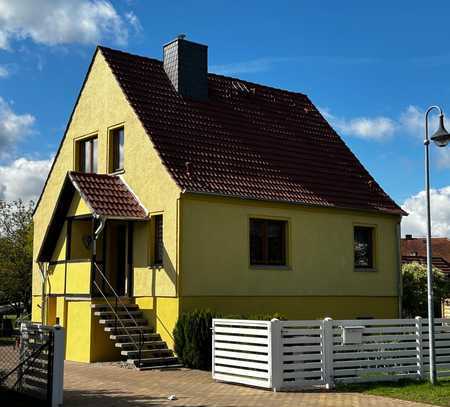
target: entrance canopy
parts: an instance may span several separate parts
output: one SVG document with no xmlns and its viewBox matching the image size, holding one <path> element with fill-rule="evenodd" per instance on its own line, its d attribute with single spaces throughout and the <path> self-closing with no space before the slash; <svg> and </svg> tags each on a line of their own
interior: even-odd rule
<svg viewBox="0 0 450 407">
<path fill-rule="evenodd" d="M 92 216 L 97 218 L 127 220 L 144 220 L 148 219 L 146 209 L 139 201 L 137 197 L 126 184 L 120 176 L 114 175 L 72 172 L 68 172 L 59 195 L 51 220 L 49 224 L 37 258 L 38 262 L 49 262 L 62 229 L 74 195 L 78 193 L 88 208 Z"/>
</svg>

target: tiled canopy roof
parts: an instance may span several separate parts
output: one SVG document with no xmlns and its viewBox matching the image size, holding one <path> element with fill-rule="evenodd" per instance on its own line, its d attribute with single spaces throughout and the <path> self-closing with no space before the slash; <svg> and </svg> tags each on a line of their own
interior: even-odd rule
<svg viewBox="0 0 450 407">
<path fill-rule="evenodd" d="M 208 101 L 202 102 L 184 99 L 176 92 L 164 71 L 161 61 L 133 55 L 103 47 L 99 47 L 125 94 L 145 128 L 165 165 L 180 188 L 190 192 L 214 194 L 252 199 L 280 201 L 330 207 L 351 208 L 401 214 L 402 210 L 396 204 L 380 187 L 305 95 L 272 88 L 213 74 L 208 75 Z"/>
<path fill-rule="evenodd" d="M 100 174 L 69 172 L 69 177 L 73 184 L 87 204 L 96 215 L 107 217 L 142 219 L 146 218 L 146 212 L 135 196 L 119 176 Z"/>
</svg>

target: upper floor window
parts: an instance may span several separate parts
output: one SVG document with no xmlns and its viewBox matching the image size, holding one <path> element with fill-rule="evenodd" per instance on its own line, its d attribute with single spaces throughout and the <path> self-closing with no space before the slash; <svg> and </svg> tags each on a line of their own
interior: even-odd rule
<svg viewBox="0 0 450 407">
<path fill-rule="evenodd" d="M 78 170 L 82 172 L 93 173 L 97 173 L 97 147 L 98 141 L 97 137 L 91 137 L 91 138 L 80 140 L 78 143 Z"/>
<path fill-rule="evenodd" d="M 374 230 L 372 227 L 354 226 L 354 265 L 355 269 L 363 270 L 366 269 L 372 269 L 374 265 L 373 258 L 374 249 L 373 244 L 373 240 Z"/>
<path fill-rule="evenodd" d="M 286 266 L 286 228 L 287 222 L 285 221 L 261 219 L 250 219 L 250 265 L 271 265 Z"/>
<path fill-rule="evenodd" d="M 122 127 L 111 131 L 111 152 L 112 156 L 111 163 L 111 172 L 115 172 L 120 171 L 124 169 L 124 128 Z"/>
</svg>

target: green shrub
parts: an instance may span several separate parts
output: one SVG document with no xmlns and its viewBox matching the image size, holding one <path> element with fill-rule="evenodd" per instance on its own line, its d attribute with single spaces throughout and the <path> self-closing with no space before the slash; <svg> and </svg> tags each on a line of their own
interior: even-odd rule
<svg viewBox="0 0 450 407">
<path fill-rule="evenodd" d="M 174 329 L 174 333 L 175 351 L 185 366 L 192 368 L 206 370 L 210 369 L 211 365 L 211 335 L 212 319 L 218 316 L 207 310 L 196 310 L 192 312 L 182 314 L 178 320 Z"/>
<path fill-rule="evenodd" d="M 223 315 L 207 310 L 195 310 L 195 311 L 184 313 L 180 316 L 175 326 L 173 333 L 175 346 L 175 352 L 185 366 L 191 368 L 205 370 L 210 370 L 212 361 L 212 318 L 218 318 L 242 319 L 263 320 L 270 320 L 274 318 L 281 319 L 286 319 L 278 313 L 270 314 L 259 314 L 247 316 L 237 315 Z"/>
</svg>

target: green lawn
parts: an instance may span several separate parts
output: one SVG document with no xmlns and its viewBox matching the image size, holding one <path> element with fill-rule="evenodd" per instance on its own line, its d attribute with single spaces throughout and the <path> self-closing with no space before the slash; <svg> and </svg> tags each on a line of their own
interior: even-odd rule
<svg viewBox="0 0 450 407">
<path fill-rule="evenodd" d="M 360 392 L 365 394 L 388 397 L 431 404 L 446 407 L 450 407 L 450 379 L 440 379 L 438 385 L 432 386 L 427 382 L 405 381 L 400 381 L 396 383 L 387 383 L 352 385 L 339 385 L 337 388 L 338 391 L 353 392 Z"/>
</svg>

